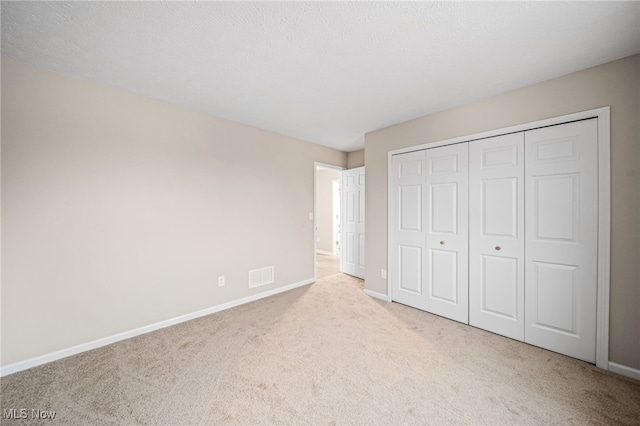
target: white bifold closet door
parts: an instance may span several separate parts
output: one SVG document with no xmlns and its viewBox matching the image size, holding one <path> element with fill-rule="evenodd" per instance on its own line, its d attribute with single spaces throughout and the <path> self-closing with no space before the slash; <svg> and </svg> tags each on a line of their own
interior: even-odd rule
<svg viewBox="0 0 640 426">
<path fill-rule="evenodd" d="M 524 268 L 524 132 L 470 142 L 469 147 L 469 291 L 469 324 L 515 339 L 524 340 Z"/>
<path fill-rule="evenodd" d="M 459 144 L 439 148 L 397 155 L 392 158 L 393 187 L 392 256 L 392 300 L 468 324 L 468 275 L 467 271 L 468 257 L 468 144 Z"/>
<path fill-rule="evenodd" d="M 597 118 L 397 155 L 392 158 L 392 207 L 390 225 L 392 300 L 538 346 L 593 363 L 596 355 L 598 196 L 598 159 Z"/>
<path fill-rule="evenodd" d="M 525 132 L 526 242 L 525 249 L 525 342 L 594 363 L 596 354 L 597 242 L 598 232 L 598 169 L 597 118 Z"/>
</svg>

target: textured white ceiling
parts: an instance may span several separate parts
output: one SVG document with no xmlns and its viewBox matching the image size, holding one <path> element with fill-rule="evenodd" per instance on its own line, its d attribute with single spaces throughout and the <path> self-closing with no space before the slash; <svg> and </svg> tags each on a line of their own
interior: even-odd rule
<svg viewBox="0 0 640 426">
<path fill-rule="evenodd" d="M 12 2 L 2 1 L 2 55 L 55 71 L 201 111 L 345 151 L 363 148 L 363 133 L 640 52 L 640 2 L 355 2 Z"/>
</svg>

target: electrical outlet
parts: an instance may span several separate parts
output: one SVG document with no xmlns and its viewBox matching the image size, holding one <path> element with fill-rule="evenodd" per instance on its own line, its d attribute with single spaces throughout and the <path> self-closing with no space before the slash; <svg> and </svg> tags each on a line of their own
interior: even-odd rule
<svg viewBox="0 0 640 426">
<path fill-rule="evenodd" d="M 223 276 L 219 276 L 218 279 L 218 286 L 221 287 L 225 285 L 225 277 Z"/>
<path fill-rule="evenodd" d="M 381 269 L 381 277 L 382 279 L 386 279 L 387 277 L 387 270 L 385 269 Z"/>
</svg>

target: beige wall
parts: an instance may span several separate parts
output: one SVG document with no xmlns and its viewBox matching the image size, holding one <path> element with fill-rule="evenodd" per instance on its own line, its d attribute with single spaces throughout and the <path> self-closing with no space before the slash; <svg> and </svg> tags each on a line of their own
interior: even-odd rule
<svg viewBox="0 0 640 426">
<path fill-rule="evenodd" d="M 316 172 L 316 224 L 317 228 L 316 235 L 318 240 L 316 248 L 320 251 L 332 253 L 334 248 L 333 227 L 333 187 L 332 181 L 341 179 L 341 172 L 337 170 L 321 169 Z"/>
<path fill-rule="evenodd" d="M 631 57 L 561 77 L 457 108 L 424 117 L 367 134 L 365 138 L 365 159 L 367 166 L 366 205 L 366 274 L 365 287 L 370 290 L 387 294 L 387 281 L 380 278 L 380 269 L 387 269 L 387 154 L 390 150 L 462 136 L 605 106 L 611 106 L 612 205 L 610 339 L 610 360 L 634 368 L 640 368 L 640 116 L 640 55 Z"/>
<path fill-rule="evenodd" d="M 364 163 L 365 158 L 364 149 L 347 153 L 347 169 L 351 169 L 360 167 L 365 166 L 365 161 Z"/>
<path fill-rule="evenodd" d="M 60 75 L 2 59 L 2 366 L 235 300 L 313 277 L 313 222 L 308 219 L 313 209 L 314 161 L 346 167 L 346 154 L 316 145 Z M 276 283 L 249 290 L 248 270 L 274 265 Z M 226 287 L 217 287 L 217 276 L 226 275 Z"/>
</svg>

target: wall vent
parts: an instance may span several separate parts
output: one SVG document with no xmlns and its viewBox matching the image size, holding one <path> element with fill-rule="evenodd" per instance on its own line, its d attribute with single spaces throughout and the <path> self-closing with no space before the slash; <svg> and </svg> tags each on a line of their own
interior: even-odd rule
<svg viewBox="0 0 640 426">
<path fill-rule="evenodd" d="M 249 271 L 249 288 L 252 288 L 272 283 L 274 282 L 274 266 Z"/>
</svg>

